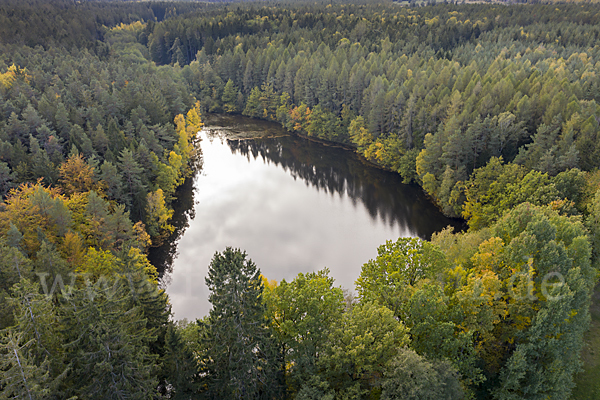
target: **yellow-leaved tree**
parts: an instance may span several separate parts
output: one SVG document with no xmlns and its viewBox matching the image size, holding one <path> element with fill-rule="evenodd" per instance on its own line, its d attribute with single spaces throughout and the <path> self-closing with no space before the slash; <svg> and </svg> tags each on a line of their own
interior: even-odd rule
<svg viewBox="0 0 600 400">
<path fill-rule="evenodd" d="M 156 238 L 170 234 L 174 229 L 174 227 L 167 223 L 173 214 L 173 210 L 168 208 L 166 205 L 162 189 L 158 188 L 156 191 L 148 193 L 146 205 L 146 228 L 148 232 L 152 237 Z"/>
</svg>

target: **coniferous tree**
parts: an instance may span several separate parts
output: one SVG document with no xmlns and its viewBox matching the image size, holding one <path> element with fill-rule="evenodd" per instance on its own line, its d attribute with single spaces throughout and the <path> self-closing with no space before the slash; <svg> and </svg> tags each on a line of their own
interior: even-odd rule
<svg viewBox="0 0 600 400">
<path fill-rule="evenodd" d="M 39 285 L 31 282 L 24 277 L 11 289 L 12 295 L 8 300 L 14 311 L 15 325 L 8 328 L 9 336 L 11 332 L 16 334 L 23 345 L 22 350 L 27 357 L 29 363 L 44 369 L 48 374 L 46 381 L 46 389 L 55 389 L 62 378 L 65 369 L 62 358 L 60 336 L 57 328 L 58 320 L 50 295 L 41 294 Z M 62 288 L 48 287 L 43 288 L 49 293 L 52 288 L 58 290 Z"/>
<path fill-rule="evenodd" d="M 124 194 L 125 204 L 135 213 L 140 215 L 143 210 L 142 205 L 144 201 L 142 197 L 145 190 L 141 178 L 143 171 L 135 159 L 132 151 L 126 148 L 121 153 L 119 157 L 119 169 L 122 176 L 122 180 L 124 188 Z"/>
<path fill-rule="evenodd" d="M 222 98 L 224 110 L 228 113 L 235 113 L 237 110 L 237 104 L 236 106 L 237 96 L 238 92 L 232 80 L 230 78 L 225 85 Z"/>
<path fill-rule="evenodd" d="M 586 221 L 586 225 L 589 230 L 591 234 L 590 238 L 592 246 L 592 261 L 596 269 L 600 269 L 600 189 L 595 194 L 594 198 L 592 202 L 589 206 L 589 215 Z"/>
<path fill-rule="evenodd" d="M 227 248 L 222 254 L 217 252 L 212 259 L 206 279 L 206 284 L 211 292 L 209 299 L 213 307 L 210 312 L 205 340 L 208 349 L 201 374 L 205 376 L 206 397 L 214 399 L 224 398 L 237 399 L 259 399 L 276 398 L 280 389 L 277 378 L 279 366 L 275 359 L 276 349 L 265 316 L 265 306 L 262 299 L 263 287 L 259 270 L 251 260 L 246 258 L 246 253 L 237 249 Z"/>
<path fill-rule="evenodd" d="M 264 110 L 263 105 L 261 101 L 261 92 L 258 87 L 254 87 L 251 92 L 249 96 L 247 101 L 246 106 L 243 111 L 243 115 L 254 117 L 259 117 L 259 118 L 263 116 Z"/>
<path fill-rule="evenodd" d="M 11 399 L 20 398 L 28 400 L 35 400 L 45 398 L 51 393 L 48 382 L 49 380 L 49 374 L 47 366 L 48 363 L 46 359 L 41 365 L 37 365 L 30 360 L 27 350 L 31 345 L 33 340 L 23 343 L 22 336 L 18 333 L 9 332 L 0 336 L 0 370 L 3 372 L 0 375 L 0 399 Z"/>
<path fill-rule="evenodd" d="M 109 198 L 116 200 L 120 202 L 123 200 L 123 187 L 121 179 L 120 179 L 117 167 L 110 161 L 105 161 L 100 168 L 101 172 L 100 176 L 102 180 L 106 185 L 106 193 Z"/>
<path fill-rule="evenodd" d="M 9 167 L 6 163 L 0 161 L 0 198 L 5 197 L 13 186 L 14 176 Z"/>
<path fill-rule="evenodd" d="M 31 166 L 31 172 L 34 178 L 44 178 L 45 184 L 54 184 L 57 179 L 57 172 L 54 165 L 51 161 L 45 149 L 41 148 L 37 139 L 30 135 Z"/>
<path fill-rule="evenodd" d="M 163 379 L 168 387 L 167 389 L 171 398 L 178 400 L 188 399 L 198 395 L 199 388 L 198 381 L 198 371 L 196 358 L 186 342 L 180 331 L 174 324 L 170 323 L 167 327 L 165 338 L 164 348 L 165 354 L 161 359 L 163 374 Z"/>
<path fill-rule="evenodd" d="M 65 342 L 65 356 L 69 363 L 69 372 L 61 389 L 65 396 L 76 396 L 84 398 L 122 399 L 153 399 L 158 380 L 154 377 L 156 356 L 149 353 L 148 344 L 156 338 L 147 328 L 141 307 L 131 306 L 131 292 L 128 283 L 115 276 L 109 276 L 99 280 L 87 281 L 85 286 L 73 290 L 69 295 L 63 296 L 62 301 L 61 319 L 63 323 Z"/>
</svg>

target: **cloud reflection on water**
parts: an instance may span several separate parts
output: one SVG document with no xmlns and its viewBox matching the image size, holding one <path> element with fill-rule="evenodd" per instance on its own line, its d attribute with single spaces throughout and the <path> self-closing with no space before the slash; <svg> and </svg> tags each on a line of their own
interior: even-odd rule
<svg viewBox="0 0 600 400">
<path fill-rule="evenodd" d="M 350 151 L 328 147 L 292 136 L 273 139 L 229 140 L 221 133 L 204 129 L 202 135 L 203 170 L 194 180 L 195 215 L 177 242 L 165 246 L 171 257 L 178 253 L 163 275 L 176 318 L 192 319 L 206 315 L 210 308 L 204 277 L 213 254 L 230 246 L 244 249 L 268 279 L 292 279 L 298 273 L 329 267 L 337 285 L 353 289 L 362 264 L 376 256 L 377 246 L 390 239 L 394 240 L 401 236 L 417 236 L 425 238 L 452 222 L 441 215 L 416 187 L 402 185 L 399 176 L 366 165 Z"/>
</svg>

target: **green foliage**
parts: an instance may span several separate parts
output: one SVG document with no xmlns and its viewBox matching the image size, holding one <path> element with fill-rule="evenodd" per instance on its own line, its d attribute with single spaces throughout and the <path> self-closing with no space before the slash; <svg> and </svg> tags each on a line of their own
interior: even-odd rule
<svg viewBox="0 0 600 400">
<path fill-rule="evenodd" d="M 56 0 L 51 3 L 39 0 L 29 0 L 25 2 L 16 0 L 7 0 L 0 16 L 3 22 L 2 27 L 2 35 L 7 43 L 23 43 L 29 46 L 44 45 L 49 43 L 62 45 L 69 48 L 73 46 L 94 49 L 100 53 L 108 52 L 108 48 L 98 44 L 97 40 L 105 31 L 103 26 L 112 26 L 142 20 L 161 20 L 171 15 L 176 14 L 175 9 L 180 12 L 185 12 L 198 9 L 198 5 L 191 3 L 183 3 L 176 6 L 169 2 L 157 3 L 152 7 L 147 7 L 143 5 L 126 5 L 121 3 L 99 2 L 83 3 L 77 6 L 71 2 L 62 0 Z"/>
<path fill-rule="evenodd" d="M 543 205 L 550 204 L 568 214 L 576 212 L 573 207 L 582 208 L 581 202 L 586 184 L 584 175 L 580 170 L 576 169 L 561 172 L 555 177 L 534 170 L 527 173 L 523 167 L 512 163 L 504 164 L 502 159 L 492 158 L 486 166 L 475 170 L 472 176 L 465 184 L 465 193 L 466 199 L 462 214 L 469 222 L 469 226 L 473 229 L 480 229 L 491 224 L 506 212 L 521 203 L 527 202 L 537 205 Z"/>
<path fill-rule="evenodd" d="M 12 344 L 24 343 L 20 350 L 27 358 L 25 361 L 39 368 L 39 373 L 46 376 L 42 377 L 46 384 L 40 388 L 47 392 L 51 390 L 55 391 L 63 376 L 65 369 L 62 350 L 57 329 L 59 319 L 49 296 L 40 293 L 40 286 L 36 283 L 32 283 L 25 278 L 21 278 L 19 282 L 11 288 L 11 297 L 7 299 L 13 310 L 15 324 L 5 331 L 9 338 L 14 335 L 18 337 L 18 341 Z"/>
<path fill-rule="evenodd" d="M 276 8 L 241 8 L 237 12 L 187 16 L 154 25 L 149 45 L 154 61 L 165 63 L 180 61 L 176 54 L 188 54 L 183 74 L 206 110 L 217 110 L 223 108 L 244 110 L 245 115 L 279 121 L 289 129 L 322 139 L 355 144 L 359 153 L 369 160 L 394 171 L 400 171 L 406 181 L 417 180 L 448 215 L 459 216 L 465 199 L 461 190 L 473 171 L 486 165 L 493 156 L 525 166 L 525 172 L 534 169 L 551 176 L 575 168 L 590 170 L 597 166 L 599 92 L 595 80 L 598 56 L 592 38 L 596 32 L 597 5 L 555 7 L 536 5 L 535 17 L 516 12 L 514 7 L 499 10 L 490 5 L 440 5 L 416 8 L 375 5 L 332 5 L 326 8 L 316 5 L 288 5 Z M 286 108 L 273 112 L 277 96 L 287 94 Z M 351 126 L 357 116 L 362 122 Z M 242 88 L 236 97 L 235 88 Z"/>
<path fill-rule="evenodd" d="M 111 57 L 97 55 L 84 50 L 78 50 L 72 54 L 49 43 L 46 49 L 3 45 L 1 66 L 6 60 L 16 58 L 22 66 L 6 72 L 16 76 L 11 90 L 1 96 L 11 104 L 19 104 L 7 114 L 9 136 L 1 135 L 0 191 L 4 198 L 13 187 L 42 178 L 45 185 L 59 185 L 66 195 L 93 190 L 107 195 L 109 199 L 125 204 L 136 220 L 144 220 L 146 195 L 156 190 L 157 182 L 165 192 L 166 207 L 170 206 L 175 188 L 182 183 L 181 177 L 186 175 L 192 152 L 190 148 L 191 137 L 187 133 L 188 125 L 177 132 L 172 120 L 193 106 L 193 99 L 179 75 L 175 71 L 155 68 L 143 57 L 132 66 L 125 54 L 127 46 L 142 46 L 135 38 L 114 42 L 115 50 Z M 115 35 L 134 33 L 141 38 L 143 25 L 139 22 L 128 27 L 124 25 L 108 31 L 106 41 L 115 41 Z M 173 176 L 159 180 L 161 163 L 169 165 L 172 151 L 183 157 Z M 49 15 L 60 9 L 49 5 Z M 56 77 L 51 83 L 45 76 Z M 6 119 L 2 116 L 2 127 Z"/>
<path fill-rule="evenodd" d="M 142 182 L 141 177 L 142 169 L 134 158 L 132 152 L 128 149 L 124 149 L 119 157 L 119 171 L 123 179 L 125 191 L 124 202 L 128 207 L 141 212 L 141 206 L 144 200 L 142 198 L 145 188 Z"/>
<path fill-rule="evenodd" d="M 279 106 L 280 99 L 278 94 L 273 91 L 273 86 L 271 85 L 263 84 L 261 88 L 255 86 L 250 93 L 245 107 L 242 114 L 250 117 L 263 118 L 269 120 L 275 120 L 277 115 L 277 109 Z M 230 100 L 231 102 L 234 93 L 231 93 Z M 230 82 L 234 83 L 230 80 L 228 83 Z"/>
<path fill-rule="evenodd" d="M 42 365 L 36 365 L 28 358 L 27 347 L 31 345 L 32 340 L 29 342 L 24 342 L 19 334 L 9 332 L 8 335 L 3 335 L 0 344 L 0 353 L 2 356 L 0 363 L 0 369 L 4 372 L 0 376 L 0 399 L 11 399 L 15 398 L 34 399 L 44 398 L 50 394 L 47 384 L 48 379 L 47 362 L 42 363 Z"/>
<path fill-rule="evenodd" d="M 186 342 L 186 332 L 182 332 L 185 328 L 181 329 L 173 324 L 168 324 L 165 337 L 164 350 L 165 353 L 161 360 L 165 382 L 166 388 L 171 398 L 178 399 L 186 399 L 198 392 L 197 377 L 197 363 L 192 350 L 188 342 Z"/>
<path fill-rule="evenodd" d="M 466 384 L 475 386 L 485 380 L 480 369 L 477 365 L 477 355 L 473 346 L 473 338 L 474 332 L 461 329 L 461 321 L 454 321 L 452 317 L 450 300 L 443 292 L 441 287 L 436 284 L 430 284 L 425 281 L 417 288 L 413 292 L 408 302 L 404 322 L 411 333 L 411 348 L 421 355 L 434 359 L 447 359 L 457 368 Z"/>
<path fill-rule="evenodd" d="M 457 371 L 446 361 L 430 361 L 420 356 L 412 350 L 406 349 L 400 349 L 398 354 L 389 364 L 382 387 L 381 400 L 428 400 L 441 399 L 456 400 L 464 398 L 464 393 L 458 378 Z"/>
<path fill-rule="evenodd" d="M 8 166 L 5 162 L 0 162 L 0 197 L 6 196 L 13 185 L 12 183 L 14 179 L 13 174 Z"/>
<path fill-rule="evenodd" d="M 294 399 L 298 400 L 335 400 L 335 392 L 331 389 L 326 381 L 321 380 L 318 375 L 311 377 L 309 382 L 305 383 L 302 387 Z"/>
<path fill-rule="evenodd" d="M 600 356 L 596 351 L 589 351 L 596 348 L 600 345 L 600 318 L 598 298 L 599 289 L 598 284 L 592 297 L 592 304 L 590 308 L 592 319 L 590 328 L 586 333 L 584 337 L 585 343 L 581 355 L 583 363 L 582 370 L 575 376 L 575 386 L 572 393 L 572 398 L 586 400 L 591 400 L 597 397 L 600 393 L 600 379 L 598 379 L 600 372 L 600 364 L 598 360 Z"/>
<path fill-rule="evenodd" d="M 316 273 L 300 274 L 290 283 L 283 280 L 274 288 L 265 290 L 265 300 L 267 307 L 267 317 L 272 321 L 274 335 L 280 345 L 283 356 L 281 369 L 286 371 L 286 377 L 288 390 L 295 393 L 314 377 L 319 370 L 317 366 L 320 355 L 324 353 L 329 345 L 328 338 L 333 328 L 341 319 L 344 308 L 344 297 L 341 289 L 333 287 L 333 280 L 326 269 Z"/>
<path fill-rule="evenodd" d="M 392 310 L 396 316 L 402 318 L 402 308 L 409 295 L 410 287 L 424 279 L 437 279 L 446 265 L 445 256 L 435 246 L 428 242 L 413 238 L 400 238 L 395 242 L 387 241 L 385 245 L 379 246 L 377 258 L 363 265 L 360 276 L 356 281 L 356 285 L 361 301 L 376 301 Z"/>
<path fill-rule="evenodd" d="M 230 78 L 224 88 L 222 99 L 224 111 L 228 113 L 234 113 L 239 110 L 237 110 L 237 103 L 236 105 L 237 100 L 238 92 L 236 87 Z"/>
<path fill-rule="evenodd" d="M 385 307 L 372 303 L 363 303 L 354 306 L 350 311 L 346 312 L 330 333 L 329 338 L 329 344 L 323 356 L 319 359 L 319 363 L 325 370 L 324 375 L 327 379 L 339 398 L 363 398 L 378 393 L 382 375 L 388 362 L 396 355 L 397 349 L 409 343 L 405 327 L 395 319 L 392 312 Z"/>
<path fill-rule="evenodd" d="M 148 345 L 154 338 L 151 331 L 146 328 L 147 322 L 140 307 L 127 307 L 136 288 L 131 289 L 125 280 L 114 279 L 114 286 L 104 285 L 99 280 L 97 285 L 74 289 L 71 294 L 63 297 L 62 315 L 65 356 L 69 363 L 69 370 L 63 390 L 69 396 L 88 397 L 99 397 L 109 399 L 116 399 L 126 397 L 137 399 L 152 399 L 157 384 L 154 374 L 156 357 L 149 352 Z"/>
<path fill-rule="evenodd" d="M 244 115 L 252 117 L 261 117 L 263 114 L 263 106 L 260 101 L 261 93 L 260 89 L 258 87 L 254 87 L 249 95 L 248 100 L 244 109 L 243 114 Z"/>
<path fill-rule="evenodd" d="M 265 306 L 262 299 L 263 289 L 260 272 L 252 261 L 246 258 L 246 253 L 236 249 L 228 248 L 222 254 L 217 252 L 212 259 L 206 279 L 206 284 L 211 292 L 209 299 L 212 305 L 207 324 L 205 340 L 207 350 L 201 372 L 204 381 L 203 386 L 207 396 L 215 398 L 230 398 L 253 399 L 272 396 L 280 390 L 277 377 L 278 367 L 268 321 L 265 317 Z"/>
<path fill-rule="evenodd" d="M 156 271 L 143 252 L 151 241 L 140 220 L 149 221 L 157 234 L 166 229 L 174 192 L 188 172 L 193 152 L 191 142 L 202 123 L 181 77 L 173 69 L 160 69 L 148 61 L 144 41 L 148 31 L 139 18 L 162 20 L 175 10 L 172 4 L 138 5 L 86 3 L 79 6 L 60 0 L 51 3 L 9 1 L 0 10 L 4 42 L 0 57 L 0 194 L 4 202 L 0 202 L 0 398 L 155 398 L 159 381 L 162 387 L 173 381 L 179 396 L 186 394 L 186 381 L 173 379 L 167 360 L 185 360 L 189 378 L 195 374 L 195 363 L 185 351 L 172 354 L 178 340 L 175 334 L 168 335 L 170 308 L 166 294 L 156 288 Z M 162 194 L 155 165 L 166 164 L 175 171 L 161 182 L 169 189 L 168 197 Z M 180 11 L 198 8 L 192 4 L 177 6 Z M 141 222 L 133 224 L 130 215 Z"/>
<path fill-rule="evenodd" d="M 400 317 L 409 330 L 411 338 L 410 347 L 420 355 L 435 360 L 444 359 L 450 361 L 460 374 L 461 381 L 473 390 L 492 391 L 497 399 L 539 397 L 566 398 L 573 386 L 573 376 L 578 367 L 583 334 L 587 328 L 591 290 L 597 280 L 597 270 L 592 267 L 590 239 L 579 217 L 565 215 L 549 206 L 541 207 L 525 203 L 508 212 L 489 229 L 456 234 L 446 231 L 434 236 L 434 241 L 454 266 L 445 270 L 441 277 L 444 287 L 425 278 L 404 290 Z"/>
<path fill-rule="evenodd" d="M 600 198 L 592 172 L 600 160 L 598 59 L 599 7 L 593 4 L 529 5 L 530 13 L 517 6 L 441 4 L 416 8 L 390 4 L 251 6 L 241 5 L 235 10 L 197 3 L 27 2 L 9 0 L 0 10 L 0 164 L 0 279 L 0 398 L 145 398 L 166 397 L 342 399 L 359 398 L 460 398 L 477 394 L 498 399 L 569 397 L 587 323 L 591 289 L 598 278 Z M 151 241 L 141 220 L 157 243 L 170 231 L 171 204 L 194 159 L 193 139 L 201 126 L 200 110 L 232 112 L 279 122 L 289 129 L 315 138 L 353 145 L 366 160 L 400 173 L 405 182 L 418 182 L 446 214 L 469 219 L 470 232 L 453 234 L 448 230 L 435 235 L 432 243 L 410 238 L 386 243 L 365 266 L 357 283 L 361 304 L 344 306 L 343 294 L 324 270 L 264 289 L 257 267 L 238 249 L 214 256 L 207 281 L 213 305 L 210 317 L 189 326 L 171 324 L 167 295 L 155 287 L 156 272 L 143 252 Z"/>
<path fill-rule="evenodd" d="M 509 315 L 529 313 L 515 333 L 515 348 L 500 375 L 501 385 L 496 391 L 497 398 L 510 398 L 516 395 L 547 396 L 566 397 L 571 390 L 573 373 L 579 368 L 579 351 L 582 345 L 582 337 L 589 322 L 589 309 L 590 295 L 596 279 L 596 273 L 590 262 L 591 249 L 584 227 L 578 219 L 559 215 L 553 212 L 524 204 L 508 214 L 497 224 L 496 233 L 508 246 L 505 251 L 508 265 L 519 265 L 517 260 L 530 260 L 522 266 L 532 265 L 534 269 L 529 290 L 530 294 L 514 292 L 508 306 Z M 528 367 L 533 359 L 537 360 L 535 369 Z"/>
<path fill-rule="evenodd" d="M 588 217 L 586 221 L 586 225 L 590 232 L 590 238 L 592 246 L 592 257 L 593 263 L 597 271 L 600 271 L 600 190 L 596 192 L 594 199 L 589 206 L 589 213 Z"/>
</svg>

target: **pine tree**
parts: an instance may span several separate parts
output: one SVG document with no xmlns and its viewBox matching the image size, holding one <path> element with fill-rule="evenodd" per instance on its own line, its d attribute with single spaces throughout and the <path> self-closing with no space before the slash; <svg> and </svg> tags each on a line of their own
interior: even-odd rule
<svg viewBox="0 0 600 400">
<path fill-rule="evenodd" d="M 251 91 L 247 101 L 245 109 L 243 111 L 243 115 L 260 118 L 264 115 L 264 109 L 261 100 L 262 93 L 258 87 L 254 87 Z"/>
<path fill-rule="evenodd" d="M 64 140 L 69 140 L 69 133 L 71 129 L 71 124 L 69 119 L 69 115 L 68 111 L 63 103 L 59 102 L 57 106 L 57 110 L 54 119 L 54 124 L 55 128 L 58 132 L 59 136 Z"/>
<path fill-rule="evenodd" d="M 34 264 L 36 272 L 49 275 L 47 279 L 53 282 L 57 279 L 62 280 L 66 280 L 70 271 L 66 262 L 56 250 L 54 245 L 43 239 L 40 246 L 40 250 L 37 252 Z"/>
<path fill-rule="evenodd" d="M 32 283 L 23 277 L 12 289 L 12 295 L 8 300 L 14 311 L 15 325 L 8 330 L 17 333 L 21 342 L 25 343 L 22 348 L 30 363 L 43 368 L 50 373 L 47 383 L 54 387 L 60 380 L 64 371 L 59 333 L 57 329 L 58 319 L 50 297 L 44 294 L 40 294 L 40 286 L 36 283 Z M 47 285 L 44 289 L 48 289 Z"/>
<path fill-rule="evenodd" d="M 12 222 L 7 234 L 8 246 L 0 240 L 0 329 L 4 329 L 15 324 L 14 304 L 8 301 L 10 288 L 15 284 L 19 282 L 22 277 L 31 277 L 31 264 L 21 251 L 21 244 L 23 236 Z"/>
<path fill-rule="evenodd" d="M 32 136 L 30 136 L 31 165 L 31 170 L 34 179 L 43 178 L 46 184 L 54 184 L 57 179 L 57 172 L 55 166 L 51 161 L 45 149 L 40 148 L 38 140 Z"/>
<path fill-rule="evenodd" d="M 120 153 L 127 145 L 125 136 L 123 132 L 119 128 L 119 123 L 115 118 L 111 118 L 107 126 L 106 135 L 108 139 L 110 149 L 116 154 Z"/>
<path fill-rule="evenodd" d="M 149 349 L 151 353 L 160 357 L 164 356 L 164 351 L 165 338 L 167 333 L 169 320 L 171 313 L 171 306 L 167 295 L 164 289 L 159 289 L 151 276 L 141 271 L 131 271 L 124 276 L 129 289 L 129 308 L 137 307 L 141 310 L 142 316 L 146 322 L 146 328 L 148 332 L 155 339 L 148 341 Z"/>
<path fill-rule="evenodd" d="M 69 134 L 69 139 L 72 146 L 76 146 L 77 149 L 83 152 L 86 157 L 91 157 L 94 153 L 94 148 L 92 143 L 90 139 L 83 129 L 80 125 L 75 124 L 72 127 Z"/>
</svg>

